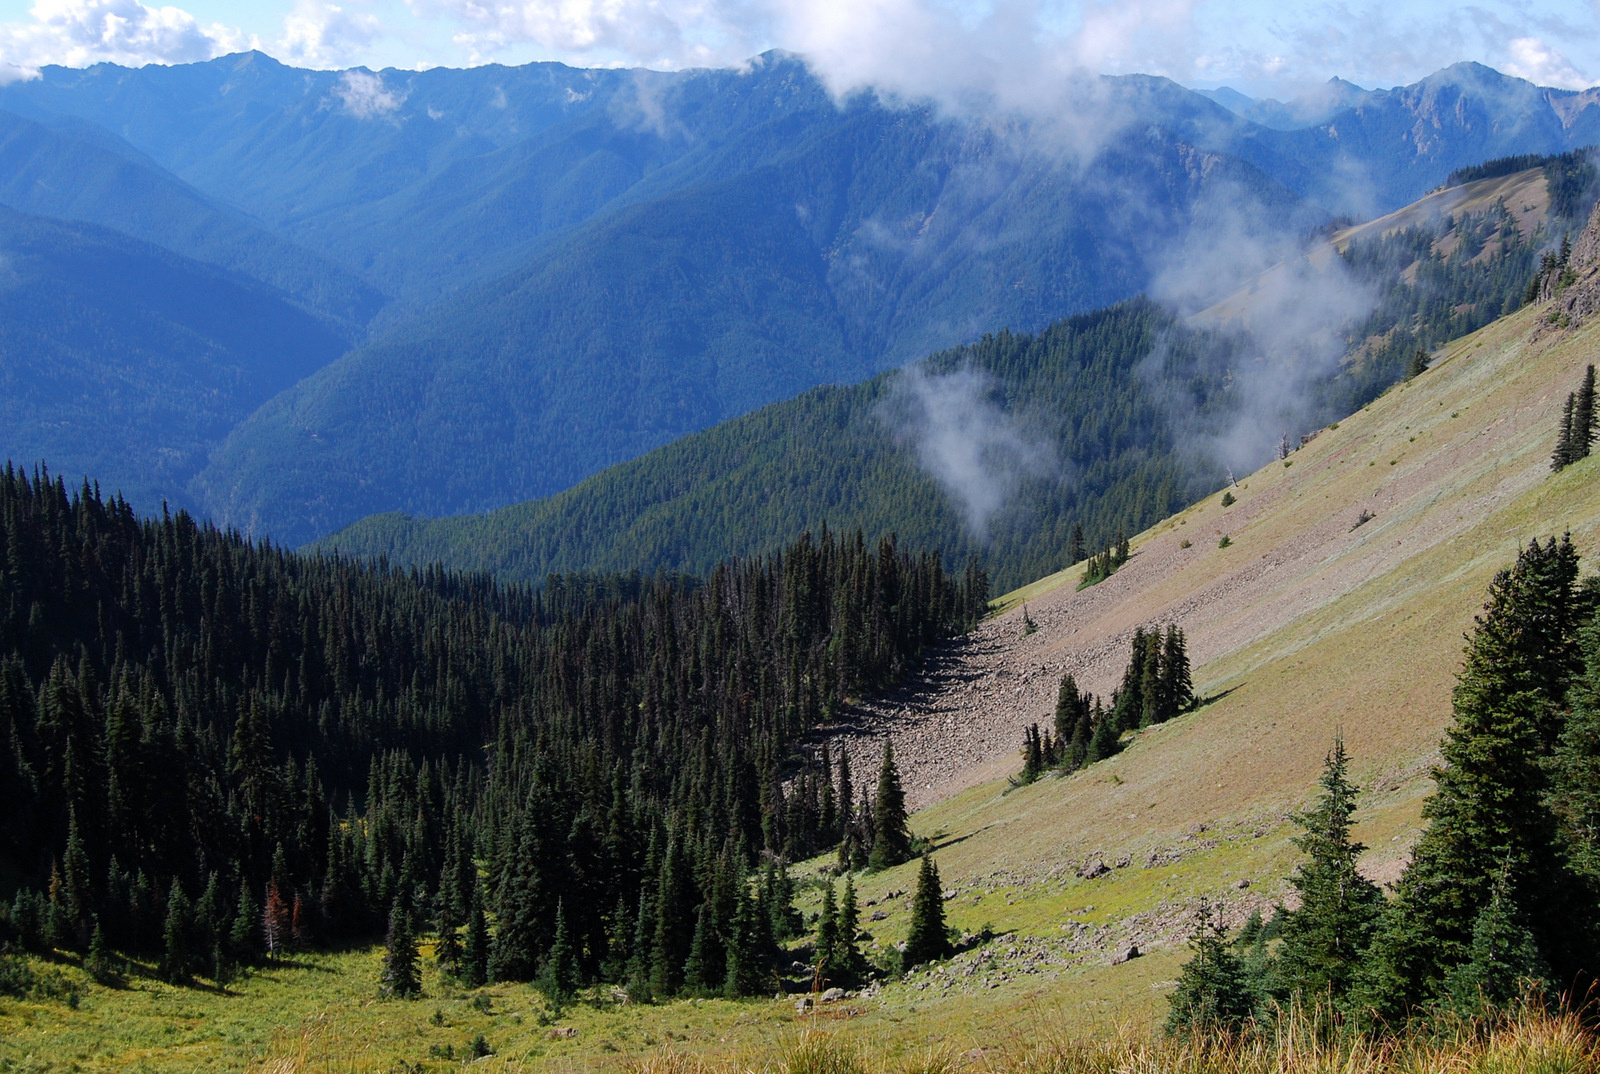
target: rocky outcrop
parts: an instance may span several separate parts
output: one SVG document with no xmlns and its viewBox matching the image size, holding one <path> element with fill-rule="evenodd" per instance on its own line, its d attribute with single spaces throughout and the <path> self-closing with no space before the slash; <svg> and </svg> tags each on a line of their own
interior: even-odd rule
<svg viewBox="0 0 1600 1074">
<path fill-rule="evenodd" d="M 1576 328 L 1600 311 L 1600 204 L 1597 204 L 1585 227 L 1571 248 L 1565 272 L 1548 273 L 1540 282 L 1540 300 L 1553 301 L 1545 319 L 1548 324 L 1561 328 Z"/>
</svg>

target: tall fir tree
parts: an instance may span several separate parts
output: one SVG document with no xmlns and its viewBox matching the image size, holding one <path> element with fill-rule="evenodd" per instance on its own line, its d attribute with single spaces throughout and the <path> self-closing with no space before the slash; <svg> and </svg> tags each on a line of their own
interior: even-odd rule
<svg viewBox="0 0 1600 1074">
<path fill-rule="evenodd" d="M 481 883 L 474 874 L 472 879 L 467 917 L 467 924 L 459 971 L 460 982 L 467 988 L 477 988 L 487 983 L 488 978 L 491 943 L 484 903 Z"/>
<path fill-rule="evenodd" d="M 1574 460 L 1588 457 L 1595 439 L 1596 429 L 1595 395 L 1596 389 L 1596 367 L 1591 364 L 1586 367 L 1584 379 L 1576 395 L 1572 413 L 1569 446 Z"/>
<path fill-rule="evenodd" d="M 952 953 L 943 912 L 943 891 L 936 865 L 931 856 L 925 854 L 922 859 L 912 905 L 910 927 L 902 956 L 904 966 L 909 967 L 946 958 Z"/>
<path fill-rule="evenodd" d="M 538 980 L 538 988 L 542 991 L 551 1007 L 558 1013 L 572 1000 L 578 986 L 578 967 L 568 926 L 563 902 L 558 901 L 553 938 Z"/>
<path fill-rule="evenodd" d="M 1326 757 L 1321 782 L 1322 794 L 1312 809 L 1293 818 L 1303 832 L 1293 842 L 1307 856 L 1289 880 L 1299 897 L 1299 906 L 1281 913 L 1278 975 L 1285 989 L 1311 1002 L 1328 1000 L 1341 1005 L 1355 983 L 1384 904 L 1379 888 L 1360 874 L 1355 864 L 1365 848 L 1349 837 L 1358 792 L 1347 776 L 1349 759 L 1340 736 Z"/>
<path fill-rule="evenodd" d="M 909 827 L 904 793 L 893 751 L 892 741 L 886 738 L 884 747 L 877 788 L 873 806 L 874 840 L 869 861 L 870 867 L 876 870 L 888 868 L 908 860 L 911 854 L 912 837 Z"/>
<path fill-rule="evenodd" d="M 1551 457 L 1551 470 L 1560 471 L 1575 461 L 1574 415 L 1576 398 L 1574 393 L 1569 393 L 1565 402 L 1558 428 L 1557 442 Z"/>
<path fill-rule="evenodd" d="M 160 968 L 162 977 L 170 983 L 177 984 L 187 981 L 191 972 L 194 956 L 192 947 L 193 917 L 192 907 L 178 880 L 174 879 L 167 903 L 167 912 L 163 933 L 163 955 Z"/>
<path fill-rule="evenodd" d="M 1506 902 L 1510 914 L 1526 922 L 1541 954 L 1559 979 L 1570 979 L 1596 965 L 1596 921 L 1558 841 L 1559 824 L 1546 797 L 1567 687 L 1580 665 L 1575 626 L 1587 606 L 1575 590 L 1577 554 L 1568 538 L 1529 543 L 1513 566 L 1495 576 L 1484 612 L 1477 619 L 1453 698 L 1454 720 L 1441 747 L 1444 765 L 1435 770 L 1436 792 L 1423 809 L 1428 822 L 1372 946 L 1362 993 L 1362 1004 L 1387 1020 L 1402 1018 L 1422 1004 L 1441 1000 L 1449 971 L 1469 960 L 1476 921 L 1494 896 Z M 1500 875 L 1509 876 L 1506 889 L 1497 897 L 1493 886 Z"/>
<path fill-rule="evenodd" d="M 385 995 L 401 998 L 414 998 L 422 993 L 416 940 L 410 913 L 397 899 L 391 908 L 380 985 Z"/>
</svg>

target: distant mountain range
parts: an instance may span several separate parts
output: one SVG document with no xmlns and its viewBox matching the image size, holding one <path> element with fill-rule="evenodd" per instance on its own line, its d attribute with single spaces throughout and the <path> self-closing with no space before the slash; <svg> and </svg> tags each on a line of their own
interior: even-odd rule
<svg viewBox="0 0 1600 1074">
<path fill-rule="evenodd" d="M 45 69 L 39 79 L 0 88 L 0 204 L 38 218 L 96 226 L 218 271 L 287 320 L 237 319 L 266 350 L 249 367 L 271 371 L 217 404 L 169 395 L 170 377 L 128 373 L 132 355 L 176 352 L 147 318 L 110 321 L 97 348 L 75 350 L 91 394 L 34 393 L 29 420 L 4 425 L 0 454 L 96 471 L 145 502 L 161 495 L 253 532 L 298 545 L 377 511 L 447 516 L 549 495 L 685 435 L 820 385 L 855 381 L 1004 327 L 1024 331 L 1140 293 L 1206 208 L 1226 200 L 1288 232 L 1306 231 L 1337 213 L 1369 215 L 1403 206 L 1462 166 L 1510 153 L 1554 153 L 1600 140 L 1595 94 L 1543 89 L 1475 65 L 1456 65 L 1407 88 L 1370 92 L 1337 84 L 1320 110 L 1195 93 L 1162 78 L 1103 78 L 1092 88 L 1093 142 L 1067 149 L 1056 126 L 1019 119 L 977 121 L 860 97 L 835 103 L 800 60 L 774 52 L 737 71 L 587 71 L 551 64 L 420 72 L 302 71 L 253 53 L 177 67 Z M 0 377 L 20 376 L 51 343 L 46 325 L 24 342 L 0 344 Z M 116 383 L 117 404 L 150 416 L 112 431 L 86 418 Z M 165 307 L 164 325 L 209 340 L 204 311 Z M 137 462 L 181 442 L 165 469 Z"/>
</svg>

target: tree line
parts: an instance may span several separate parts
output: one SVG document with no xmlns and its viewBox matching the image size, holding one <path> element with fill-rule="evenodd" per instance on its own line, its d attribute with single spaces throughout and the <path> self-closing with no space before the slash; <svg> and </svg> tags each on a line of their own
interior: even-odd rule
<svg viewBox="0 0 1600 1074">
<path fill-rule="evenodd" d="M 433 929 L 451 969 L 469 983 L 486 979 L 626 982 L 643 995 L 756 988 L 794 922 L 785 863 L 854 840 L 863 859 L 886 863 L 913 853 L 902 807 L 853 800 L 848 773 L 806 747 L 806 735 L 846 701 L 895 684 L 927 644 L 963 631 L 987 608 L 987 578 L 975 568 L 955 576 L 933 555 L 824 531 L 761 560 L 729 561 L 703 576 L 554 577 L 538 589 L 430 568 L 399 569 L 289 553 L 171 512 L 140 519 L 122 499 L 7 466 L 0 478 L 0 876 L 7 877 L 0 940 L 114 963 L 112 952 L 153 959 L 171 980 L 210 976 L 300 947 L 342 945 Z"/>
</svg>

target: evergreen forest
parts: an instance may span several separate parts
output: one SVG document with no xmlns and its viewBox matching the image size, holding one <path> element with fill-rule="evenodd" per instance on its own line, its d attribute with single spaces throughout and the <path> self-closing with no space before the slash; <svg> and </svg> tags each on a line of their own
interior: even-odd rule
<svg viewBox="0 0 1600 1074">
<path fill-rule="evenodd" d="M 913 851 L 892 754 L 886 751 L 876 799 L 855 798 L 848 768 L 808 749 L 805 738 L 845 700 L 894 685 L 929 644 L 964 631 L 987 607 L 987 580 L 976 567 L 952 576 L 936 555 L 824 531 L 760 560 L 726 562 L 703 576 L 561 576 L 535 589 L 436 570 L 404 570 L 290 553 L 173 512 L 142 519 L 122 499 L 7 467 L 0 479 L 0 870 L 9 894 L 4 938 L 36 951 L 73 950 L 101 972 L 114 972 L 117 952 L 155 962 L 168 980 L 226 979 L 236 968 L 295 949 L 390 941 L 385 988 L 406 995 L 416 982 L 414 935 L 437 930 L 442 955 L 464 982 L 543 979 L 554 996 L 590 981 L 628 982 L 632 996 L 770 990 L 777 944 L 795 929 L 785 864 L 853 838 L 880 865 L 906 860 Z"/>
</svg>

